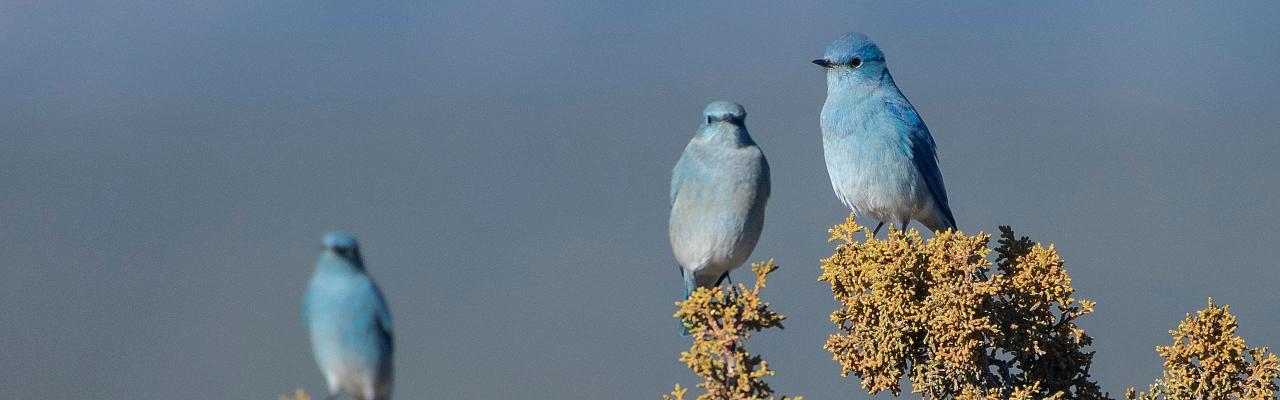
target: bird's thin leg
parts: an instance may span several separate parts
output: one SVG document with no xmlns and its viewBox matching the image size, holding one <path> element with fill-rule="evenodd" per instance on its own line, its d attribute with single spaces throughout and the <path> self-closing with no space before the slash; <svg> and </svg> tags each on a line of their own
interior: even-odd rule
<svg viewBox="0 0 1280 400">
<path fill-rule="evenodd" d="M 884 223 L 882 220 L 874 229 L 873 232 L 873 236 L 874 238 L 877 234 L 878 236 L 878 231 L 883 227 Z"/>
<path fill-rule="evenodd" d="M 734 293 L 735 296 L 739 296 L 741 295 L 736 285 L 734 285 L 731 277 L 728 272 L 725 272 L 724 276 L 728 281 L 729 285 L 732 289 Z"/>
<path fill-rule="evenodd" d="M 723 282 L 727 280 L 730 286 L 734 285 L 728 271 L 726 271 L 719 277 L 716 283 L 717 287 L 718 286 Z"/>
<path fill-rule="evenodd" d="M 729 287 L 733 290 L 735 295 L 738 294 L 737 289 L 733 284 L 732 279 L 728 271 L 726 271 L 720 276 L 716 282 L 716 286 L 720 286 L 722 282 L 728 281 Z"/>
</svg>

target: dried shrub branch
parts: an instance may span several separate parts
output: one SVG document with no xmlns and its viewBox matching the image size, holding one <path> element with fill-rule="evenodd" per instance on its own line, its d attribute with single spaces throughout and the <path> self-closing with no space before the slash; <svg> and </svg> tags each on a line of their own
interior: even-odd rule
<svg viewBox="0 0 1280 400">
<path fill-rule="evenodd" d="M 873 394 L 886 391 L 899 396 L 904 377 L 911 382 L 911 391 L 927 398 L 987 399 L 1024 398 L 1100 399 L 1105 397 L 1088 373 L 1094 352 L 1084 350 L 1093 341 L 1074 321 L 1092 312 L 1094 302 L 1075 299 L 1070 278 L 1053 246 L 1043 247 L 1003 226 L 992 273 L 988 234 L 967 235 L 957 231 L 941 232 L 926 241 L 913 229 L 906 232 L 891 228 L 887 240 L 876 239 L 867 228 L 857 224 L 852 216 L 830 230 L 830 241 L 837 243 L 834 255 L 822 261 L 820 281 L 827 282 L 841 307 L 830 315 L 838 333 L 831 335 L 825 346 L 839 365 L 843 376 L 857 375 L 863 388 Z"/>
<path fill-rule="evenodd" d="M 1188 314 L 1175 330 L 1169 331 L 1174 340 L 1172 345 L 1155 347 L 1164 360 L 1164 376 L 1148 387 L 1148 392 L 1139 393 L 1130 387 L 1126 395 L 1129 399 L 1153 400 L 1228 399 L 1276 399 L 1280 372 L 1280 360 L 1266 348 L 1247 348 L 1244 340 L 1236 335 L 1237 320 L 1227 306 L 1217 307 L 1210 298 L 1207 308 L 1198 311 L 1195 316 Z"/>
<path fill-rule="evenodd" d="M 749 290 L 743 283 L 731 288 L 697 288 L 687 300 L 675 303 L 679 308 L 674 317 L 683 321 L 693 340 L 690 350 L 681 353 L 680 360 L 704 381 L 697 386 L 706 391 L 696 398 L 700 400 L 773 399 L 774 391 L 763 379 L 775 374 L 761 356 L 749 354 L 744 345 L 752 333 L 771 328 L 782 328 L 783 315 L 772 310 L 760 297 L 760 291 L 765 287 L 767 275 L 778 268 L 771 259 L 765 263 L 754 263 L 751 268 L 756 277 L 754 285 Z M 663 395 L 664 399 L 683 399 L 687 390 L 677 385 L 671 394 Z"/>
</svg>

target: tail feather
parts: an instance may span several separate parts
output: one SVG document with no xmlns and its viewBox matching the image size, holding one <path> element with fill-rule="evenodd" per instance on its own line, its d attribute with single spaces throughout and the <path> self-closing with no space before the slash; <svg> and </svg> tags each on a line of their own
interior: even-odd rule
<svg viewBox="0 0 1280 400">
<path fill-rule="evenodd" d="M 943 231 L 949 228 L 952 229 L 959 229 L 949 208 L 944 205 L 936 206 L 936 210 L 933 215 L 920 221 L 923 224 L 933 231 Z"/>
<path fill-rule="evenodd" d="M 949 206 L 943 205 L 941 208 L 944 216 L 943 221 L 946 225 L 947 228 L 958 229 L 957 224 L 951 210 L 950 210 Z"/>
<path fill-rule="evenodd" d="M 687 300 L 691 295 L 697 286 L 695 274 L 682 268 L 679 268 L 682 276 L 684 291 L 683 299 Z M 689 334 L 688 328 L 685 325 L 683 319 L 677 322 L 682 336 L 688 336 Z"/>
<path fill-rule="evenodd" d="M 684 299 L 688 299 L 697 287 L 696 278 L 694 273 L 687 271 L 682 268 L 681 271 L 683 283 L 684 293 Z"/>
</svg>

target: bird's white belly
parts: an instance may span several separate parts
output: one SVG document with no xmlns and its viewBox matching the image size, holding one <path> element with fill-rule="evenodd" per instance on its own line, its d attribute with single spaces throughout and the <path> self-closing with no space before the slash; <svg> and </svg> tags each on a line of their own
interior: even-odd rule
<svg viewBox="0 0 1280 400">
<path fill-rule="evenodd" d="M 929 204 L 929 199 L 914 166 L 909 159 L 904 158 L 900 160 L 887 160 L 883 158 L 874 162 L 885 165 L 875 165 L 871 162 L 856 162 L 852 164 L 857 168 L 845 167 L 841 168 L 828 165 L 828 169 L 834 191 L 839 199 L 856 214 L 860 216 L 869 216 L 880 221 L 893 222 L 909 219 L 918 219 Z"/>
<path fill-rule="evenodd" d="M 673 218 L 671 222 L 671 244 L 678 262 L 685 268 L 702 276 L 717 275 L 742 265 L 754 248 L 759 236 L 758 227 L 752 227 L 747 216 L 734 211 L 735 207 L 718 207 L 716 203 L 688 204 L 677 202 L 676 207 L 698 207 L 719 208 L 718 212 L 684 212 L 685 218 Z"/>
<path fill-rule="evenodd" d="M 696 271 L 700 274 L 718 274 L 744 263 L 755 243 L 748 243 L 742 228 L 729 230 L 707 229 L 706 225 L 698 226 L 696 221 L 687 225 L 673 240 L 672 244 L 678 262 L 690 270 Z"/>
<path fill-rule="evenodd" d="M 681 255 L 679 262 L 691 270 L 701 275 L 719 274 L 729 270 L 745 262 L 747 251 L 737 251 L 745 247 L 737 237 L 710 237 L 685 241 L 676 252 Z"/>
<path fill-rule="evenodd" d="M 352 352 L 338 350 L 318 354 L 318 361 L 330 386 L 338 388 L 348 393 L 364 393 L 366 389 L 372 387 L 375 374 L 363 366 L 365 362 L 359 355 Z M 338 338 L 326 335 L 315 338 L 315 340 L 337 342 Z"/>
</svg>

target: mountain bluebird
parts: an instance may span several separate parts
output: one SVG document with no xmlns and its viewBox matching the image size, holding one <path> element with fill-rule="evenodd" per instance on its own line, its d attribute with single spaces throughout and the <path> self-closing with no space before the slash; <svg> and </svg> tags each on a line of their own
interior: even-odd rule
<svg viewBox="0 0 1280 400">
<path fill-rule="evenodd" d="M 926 125 L 911 104 L 898 89 L 886 66 L 884 55 L 875 43 L 860 33 L 849 33 L 831 43 L 823 58 L 812 61 L 826 70 L 827 97 L 820 116 L 826 165 L 834 191 L 841 201 L 858 215 L 868 215 L 880 221 L 875 230 L 877 234 L 886 221 L 900 223 L 902 230 L 913 219 L 936 231 L 957 227 L 948 203 L 947 195 L 935 152 L 935 144 Z"/>
<path fill-rule="evenodd" d="M 728 272 L 744 263 L 755 248 L 763 227 L 765 207 L 770 193 L 770 178 L 768 164 L 763 153 L 751 138 L 744 124 L 745 109 L 734 102 L 714 101 L 705 108 L 703 121 L 673 170 L 670 197 L 669 237 L 674 254 L 681 268 L 686 299 L 697 286 L 711 287 L 728 277 Z"/>
<path fill-rule="evenodd" d="M 326 379 L 330 399 L 344 392 L 360 400 L 385 400 L 390 398 L 392 382 L 392 357 L 393 347 L 391 317 L 380 290 L 367 273 L 354 237 L 340 232 L 331 232 L 323 238 L 324 249 L 318 259 L 305 295 L 303 315 L 310 335 L 314 356 Z"/>
</svg>

